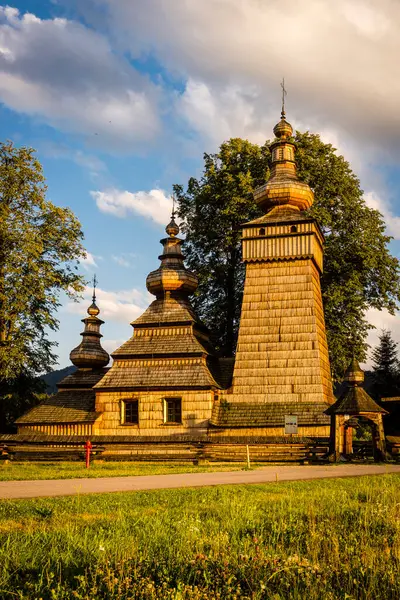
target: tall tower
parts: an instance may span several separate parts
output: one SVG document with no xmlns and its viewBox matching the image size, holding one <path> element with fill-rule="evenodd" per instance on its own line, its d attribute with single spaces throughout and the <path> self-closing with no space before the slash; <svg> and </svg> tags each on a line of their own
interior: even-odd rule
<svg viewBox="0 0 400 600">
<path fill-rule="evenodd" d="M 258 188 L 254 194 L 255 200 L 265 212 L 263 216 L 243 225 L 242 246 L 246 272 L 241 318 L 231 397 L 233 403 L 270 404 L 276 406 L 279 413 L 296 414 L 296 407 L 309 413 L 308 424 L 313 425 L 311 413 L 315 414 L 315 424 L 322 423 L 317 415 L 334 400 L 333 395 L 320 285 L 320 276 L 323 266 L 323 235 L 316 221 L 305 212 L 312 206 L 314 196 L 309 186 L 296 178 L 295 145 L 291 140 L 293 131 L 282 108 L 281 121 L 274 127 L 275 141 L 271 144 L 272 160 L 271 176 L 268 183 Z"/>
</svg>

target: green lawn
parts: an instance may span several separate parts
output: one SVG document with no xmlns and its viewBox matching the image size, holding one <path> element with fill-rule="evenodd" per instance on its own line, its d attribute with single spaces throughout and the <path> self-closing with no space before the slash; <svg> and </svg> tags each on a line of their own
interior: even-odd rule
<svg viewBox="0 0 400 600">
<path fill-rule="evenodd" d="M 400 596 L 400 475 L 385 475 L 377 477 L 367 477 L 271 484 L 68 497 L 63 498 L 7 501 L 0 502 L 0 598 L 59 600 L 74 599 L 219 600 L 398 600 Z"/>
<path fill-rule="evenodd" d="M 18 462 L 0 463 L 0 481 L 51 479 L 90 478 L 164 474 L 240 470 L 246 467 L 245 463 L 236 463 L 203 464 L 195 466 L 190 463 L 144 463 L 132 462 L 93 462 L 88 470 L 83 462 L 58 462 L 40 463 Z M 260 465 L 252 464 L 251 466 L 255 468 Z"/>
</svg>

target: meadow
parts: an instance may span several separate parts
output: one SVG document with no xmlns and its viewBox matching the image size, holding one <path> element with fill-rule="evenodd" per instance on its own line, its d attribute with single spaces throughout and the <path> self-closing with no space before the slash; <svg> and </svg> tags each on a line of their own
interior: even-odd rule
<svg viewBox="0 0 400 600">
<path fill-rule="evenodd" d="M 117 477 L 128 476 L 153 475 L 183 473 L 189 473 L 219 471 L 236 471 L 246 468 L 246 463 L 214 463 L 195 465 L 188 462 L 136 462 L 132 461 L 102 462 L 93 461 L 88 470 L 83 462 L 75 462 L 69 461 L 36 463 L 32 462 L 12 462 L 0 463 L 0 481 L 85 478 Z M 252 463 L 250 468 L 257 468 L 262 465 Z"/>
<path fill-rule="evenodd" d="M 0 599 L 82 600 L 108 599 L 179 600 L 262 600 L 396 600 L 400 597 L 400 475 L 377 476 L 248 486 L 234 486 L 12 501 L 1 501 L 0 506 Z"/>
</svg>

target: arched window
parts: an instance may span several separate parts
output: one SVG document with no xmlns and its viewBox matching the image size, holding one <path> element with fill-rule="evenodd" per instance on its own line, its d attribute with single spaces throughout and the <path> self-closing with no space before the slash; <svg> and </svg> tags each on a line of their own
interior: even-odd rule
<svg viewBox="0 0 400 600">
<path fill-rule="evenodd" d="M 298 226 L 295 225 L 291 226 L 291 230 L 290 228 L 291 233 L 296 233 L 297 231 L 297 227 Z"/>
<path fill-rule="evenodd" d="M 265 228 L 260 228 L 259 231 L 259 236 L 264 236 L 265 234 Z"/>
</svg>

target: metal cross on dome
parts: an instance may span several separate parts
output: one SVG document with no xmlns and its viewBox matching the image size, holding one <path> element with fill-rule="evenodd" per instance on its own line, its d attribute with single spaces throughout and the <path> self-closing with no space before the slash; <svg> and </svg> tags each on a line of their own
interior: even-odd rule
<svg viewBox="0 0 400 600">
<path fill-rule="evenodd" d="M 285 96 L 287 95 L 287 91 L 285 87 L 285 81 L 283 77 L 281 84 L 280 85 L 282 89 L 282 116 L 286 115 L 285 114 Z"/>
<path fill-rule="evenodd" d="M 96 275 L 97 274 L 94 274 L 93 279 L 93 294 L 92 299 L 94 304 L 96 300 L 96 288 L 98 281 Z"/>
</svg>

